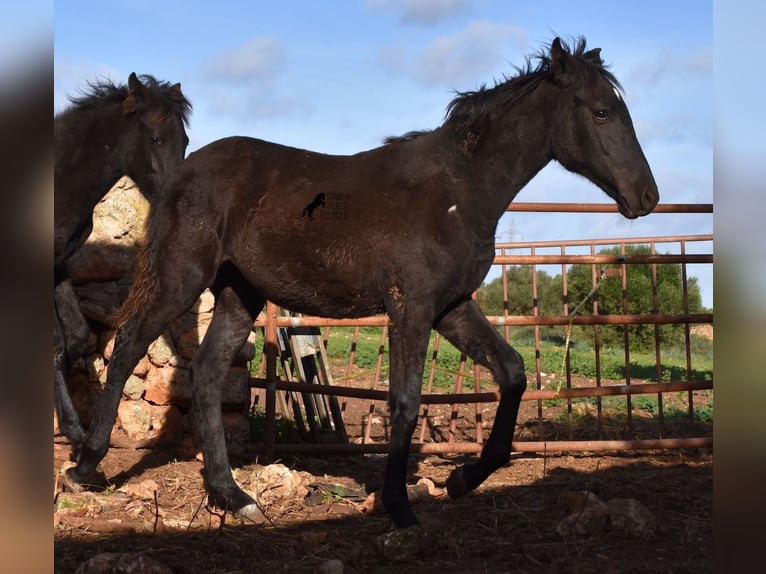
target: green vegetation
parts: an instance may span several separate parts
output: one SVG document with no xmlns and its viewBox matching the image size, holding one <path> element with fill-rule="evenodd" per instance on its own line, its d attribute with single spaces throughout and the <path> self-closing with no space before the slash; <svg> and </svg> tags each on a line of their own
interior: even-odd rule
<svg viewBox="0 0 766 574">
<path fill-rule="evenodd" d="M 588 298 L 594 284 L 594 274 L 600 274 L 601 268 L 581 264 L 571 266 L 567 273 L 567 287 L 570 312 L 582 301 L 577 314 L 593 315 L 593 303 L 597 301 L 599 314 L 684 314 L 682 268 L 680 264 L 656 264 L 656 293 L 653 285 L 652 266 L 648 264 L 631 264 L 625 266 L 626 279 L 624 292 L 621 274 L 611 275 L 609 270 L 622 270 L 621 264 L 603 265 L 606 278 L 599 282 L 597 290 Z M 532 266 L 512 266 L 507 269 L 508 285 L 507 301 L 503 299 L 502 278 L 497 278 L 483 285 L 478 293 L 477 299 L 486 315 L 502 315 L 506 306 L 510 315 L 533 315 Z M 564 315 L 562 275 L 551 276 L 544 271 L 537 271 L 537 299 L 539 315 Z M 655 349 L 655 325 L 627 325 L 630 352 L 647 352 Z M 598 329 L 601 348 L 625 348 L 625 326 L 621 325 L 606 325 Z M 660 325 L 657 334 L 663 347 L 683 345 L 684 339 L 684 325 Z M 687 277 L 687 298 L 688 312 L 693 314 L 711 312 L 702 306 L 700 289 L 696 277 Z M 571 336 L 572 340 L 583 340 L 593 346 L 593 328 L 589 326 L 573 326 Z M 626 245 L 623 252 L 625 256 L 648 255 L 652 252 L 648 245 Z M 541 327 L 541 335 L 546 339 L 563 335 L 561 327 Z M 620 255 L 620 247 L 599 250 L 599 255 Z"/>
<path fill-rule="evenodd" d="M 712 378 L 713 349 L 712 342 L 692 334 L 693 348 L 691 375 L 687 374 L 684 348 L 675 347 L 662 352 L 659 378 L 654 352 L 635 352 L 630 354 L 630 369 L 632 378 L 658 382 L 682 381 L 689 379 L 708 380 Z M 356 366 L 362 369 L 375 371 L 380 347 L 381 328 L 360 328 L 356 350 Z M 459 369 L 461 353 L 442 337 L 439 342 L 436 370 L 435 385 L 443 387 L 452 384 Z M 560 374 L 564 358 L 565 347 L 563 339 L 564 327 L 557 327 L 562 336 L 549 338 L 540 342 L 540 370 L 547 373 Z M 571 373 L 588 377 L 597 377 L 593 347 L 577 340 L 569 346 Z M 600 350 L 601 378 L 618 380 L 626 378 L 624 349 L 609 348 Z M 535 370 L 535 351 L 532 328 L 511 329 L 511 343 L 524 359 L 527 372 L 533 377 Z M 334 328 L 329 339 L 328 356 L 335 364 L 347 364 L 353 333 L 353 328 Z M 424 383 L 428 379 L 435 337 L 433 333 L 425 364 Z M 382 359 L 380 379 L 386 379 L 388 375 L 387 347 Z M 469 358 L 465 366 L 465 377 L 472 377 L 473 362 Z"/>
</svg>

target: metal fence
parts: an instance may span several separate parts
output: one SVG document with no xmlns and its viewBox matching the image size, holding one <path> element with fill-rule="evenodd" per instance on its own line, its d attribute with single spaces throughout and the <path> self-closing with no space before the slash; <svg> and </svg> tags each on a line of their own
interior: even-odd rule
<svg viewBox="0 0 766 574">
<path fill-rule="evenodd" d="M 695 326 L 713 326 L 713 313 L 689 313 L 689 266 L 712 266 L 713 234 L 551 242 L 527 241 L 497 244 L 493 272 L 503 282 L 504 313 L 487 317 L 511 341 L 514 328 L 531 328 L 534 359 L 526 362 L 529 384 L 521 403 L 528 406 L 520 414 L 514 452 L 600 451 L 712 447 L 712 417 L 700 422 L 696 407 L 712 405 L 713 376 L 697 377 L 694 335 Z M 385 425 L 386 393 L 381 375 L 386 359 L 387 316 L 352 319 L 286 316 L 271 302 L 255 325 L 264 331 L 265 344 L 259 373 L 251 378 L 255 401 L 265 409 L 264 441 L 251 449 L 268 457 L 283 453 L 386 453 L 385 433 L 375 432 L 375 425 Z M 436 388 L 434 382 L 439 370 L 440 339 L 436 333 L 427 358 L 419 429 L 413 434 L 412 453 L 479 453 L 499 396 L 489 389 L 493 384 L 487 372 L 461 355 L 458 367 L 450 372 L 452 383 Z M 349 432 L 347 442 L 322 443 L 297 441 L 287 444 L 276 440 L 277 417 L 291 417 L 279 393 L 309 393 L 342 400 L 341 417 L 349 401 L 364 401 L 367 414 L 356 434 Z M 280 378 L 278 328 L 322 327 L 324 348 L 342 327 L 351 331 L 346 364 L 335 366 L 336 376 L 327 375 L 333 383 L 321 385 L 296 381 L 283 366 Z M 625 298 L 630 265 L 650 265 L 654 305 L 652 313 L 629 314 L 626 301 L 623 314 L 599 314 L 597 296 L 591 301 L 570 301 L 567 280 L 568 268 L 575 264 L 591 265 L 593 292 L 606 275 L 621 283 Z M 654 380 L 633 376 L 629 328 L 635 325 L 650 325 L 654 330 Z M 602 327 L 624 326 L 624 375 L 619 382 L 602 377 L 603 350 L 598 341 Z M 659 313 L 657 267 L 674 264 L 681 267 L 683 311 L 671 315 Z M 508 270 L 512 265 L 532 267 L 532 312 L 523 316 L 509 313 Z M 569 346 L 571 330 L 578 325 L 593 329 L 593 375 L 584 379 L 573 374 Z M 377 361 L 369 374 L 371 382 L 365 386 L 354 385 L 351 373 L 359 370 L 355 356 L 360 330 L 373 328 L 380 339 Z M 683 329 L 682 361 L 685 365 L 683 380 L 665 380 L 664 356 L 666 352 L 659 328 L 670 323 Z M 536 271 L 553 268 L 561 274 L 561 314 L 541 313 Z M 519 203 L 510 206 L 508 211 L 616 213 L 616 206 L 603 204 Z M 548 345 L 541 332 L 555 326 L 566 339 L 560 373 L 544 372 L 542 357 Z M 657 213 L 713 213 L 711 204 L 657 205 Z M 630 255 L 625 251 L 629 245 L 649 245 L 649 255 Z M 575 306 L 588 305 L 589 314 L 576 313 Z M 618 254 L 602 254 L 604 247 L 618 248 Z M 621 400 L 617 412 L 605 402 Z M 637 404 L 639 396 L 652 398 L 652 402 Z M 462 432 L 457 432 L 458 419 L 464 422 Z M 681 401 L 683 410 L 668 405 Z M 604 273 L 603 265 L 614 266 Z M 464 390 L 472 381 L 474 389 Z M 650 417 L 644 410 L 650 404 Z"/>
</svg>

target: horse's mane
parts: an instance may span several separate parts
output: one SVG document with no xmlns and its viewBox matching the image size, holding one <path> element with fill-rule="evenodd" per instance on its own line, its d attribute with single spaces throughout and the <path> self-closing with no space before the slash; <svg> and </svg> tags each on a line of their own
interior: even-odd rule
<svg viewBox="0 0 766 574">
<path fill-rule="evenodd" d="M 490 89 L 483 85 L 476 91 L 459 92 L 447 106 L 444 125 L 470 149 L 474 148 L 487 126 L 491 124 L 497 114 L 511 107 L 521 98 L 530 93 L 551 74 L 551 59 L 549 53 L 541 50 L 527 58 L 524 68 L 516 67 L 516 75 L 510 77 L 505 76 Z M 582 37 L 575 39 L 574 48 L 562 39 L 561 44 L 564 50 L 588 65 L 580 67 L 582 74 L 591 78 L 597 73 L 617 89 L 622 89 L 618 81 L 604 64 L 597 52 L 586 52 L 586 39 Z M 411 140 L 429 131 L 413 131 L 401 136 L 388 137 L 384 140 L 386 144 Z"/>
<path fill-rule="evenodd" d="M 526 65 L 522 68 L 516 68 L 517 74 L 511 77 L 504 77 L 502 82 L 496 82 L 494 87 L 488 89 L 484 84 L 476 91 L 458 92 L 455 98 L 448 104 L 445 125 L 450 127 L 455 134 L 464 137 L 469 135 L 476 139 L 483 131 L 483 127 L 491 123 L 497 113 L 512 106 L 521 98 L 530 93 L 545 79 L 551 76 L 551 59 L 548 52 L 539 51 L 526 59 Z M 586 39 L 580 36 L 572 49 L 566 41 L 561 42 L 562 48 L 576 58 L 588 65 L 579 68 L 584 81 L 598 74 L 616 88 L 621 89 L 619 82 L 604 64 L 597 52 L 586 52 Z"/>
<path fill-rule="evenodd" d="M 106 105 L 120 103 L 126 98 L 129 92 L 128 86 L 124 84 L 117 85 L 108 79 L 103 79 L 97 82 L 87 82 L 87 89 L 79 89 L 80 95 L 68 97 L 74 108 L 82 110 L 94 109 Z M 179 116 L 188 127 L 189 117 L 193 106 L 180 91 L 173 88 L 169 82 L 161 81 L 150 75 L 138 75 L 142 84 L 159 100 L 165 104 L 166 110 Z"/>
</svg>

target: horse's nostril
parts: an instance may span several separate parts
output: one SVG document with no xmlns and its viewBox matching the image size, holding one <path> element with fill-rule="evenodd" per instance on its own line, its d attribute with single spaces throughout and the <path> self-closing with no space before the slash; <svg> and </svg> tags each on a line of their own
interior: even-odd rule
<svg viewBox="0 0 766 574">
<path fill-rule="evenodd" d="M 657 204 L 659 200 L 659 195 L 656 188 L 648 188 L 645 192 L 642 198 L 642 205 L 646 206 L 650 210 L 654 208 Z"/>
</svg>

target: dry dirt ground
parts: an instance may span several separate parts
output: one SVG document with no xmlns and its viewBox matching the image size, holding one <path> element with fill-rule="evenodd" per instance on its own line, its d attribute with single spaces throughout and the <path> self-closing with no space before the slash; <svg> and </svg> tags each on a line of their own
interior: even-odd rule
<svg viewBox="0 0 766 574">
<path fill-rule="evenodd" d="M 434 481 L 437 495 L 424 497 L 412 506 L 424 525 L 424 541 L 402 561 L 385 554 L 378 545 L 393 528 L 385 512 L 363 510 L 366 495 L 380 487 L 386 458 L 379 455 L 286 456 L 279 461 L 290 469 L 309 473 L 313 484 L 282 498 L 261 493 L 270 525 L 243 524 L 230 515 L 207 506 L 200 460 L 178 460 L 176 451 L 111 449 L 102 463 L 108 489 L 96 494 L 56 493 L 54 518 L 55 572 L 72 573 L 92 556 L 102 552 L 143 553 L 168 566 L 173 573 L 317 572 L 329 560 L 341 560 L 345 573 L 454 572 L 501 573 L 712 573 L 713 506 L 712 497 L 713 453 L 699 450 L 663 452 L 514 455 L 511 464 L 494 473 L 477 491 L 456 502 L 439 492 L 453 468 L 473 456 L 455 455 L 411 456 L 408 485 L 423 477 Z M 608 526 L 566 539 L 556 532 L 556 525 L 569 513 L 562 501 L 573 491 L 590 490 L 604 500 L 633 497 L 647 507 L 657 521 L 655 534 L 644 539 L 627 537 Z M 237 479 L 244 486 L 259 466 L 252 461 L 232 461 Z M 55 470 L 68 461 L 69 447 L 54 443 Z M 474 423 L 461 417 L 458 432 L 470 433 Z M 369 411 L 367 402 L 358 402 L 359 416 Z M 531 431 L 522 425 L 519 434 Z"/>
</svg>

